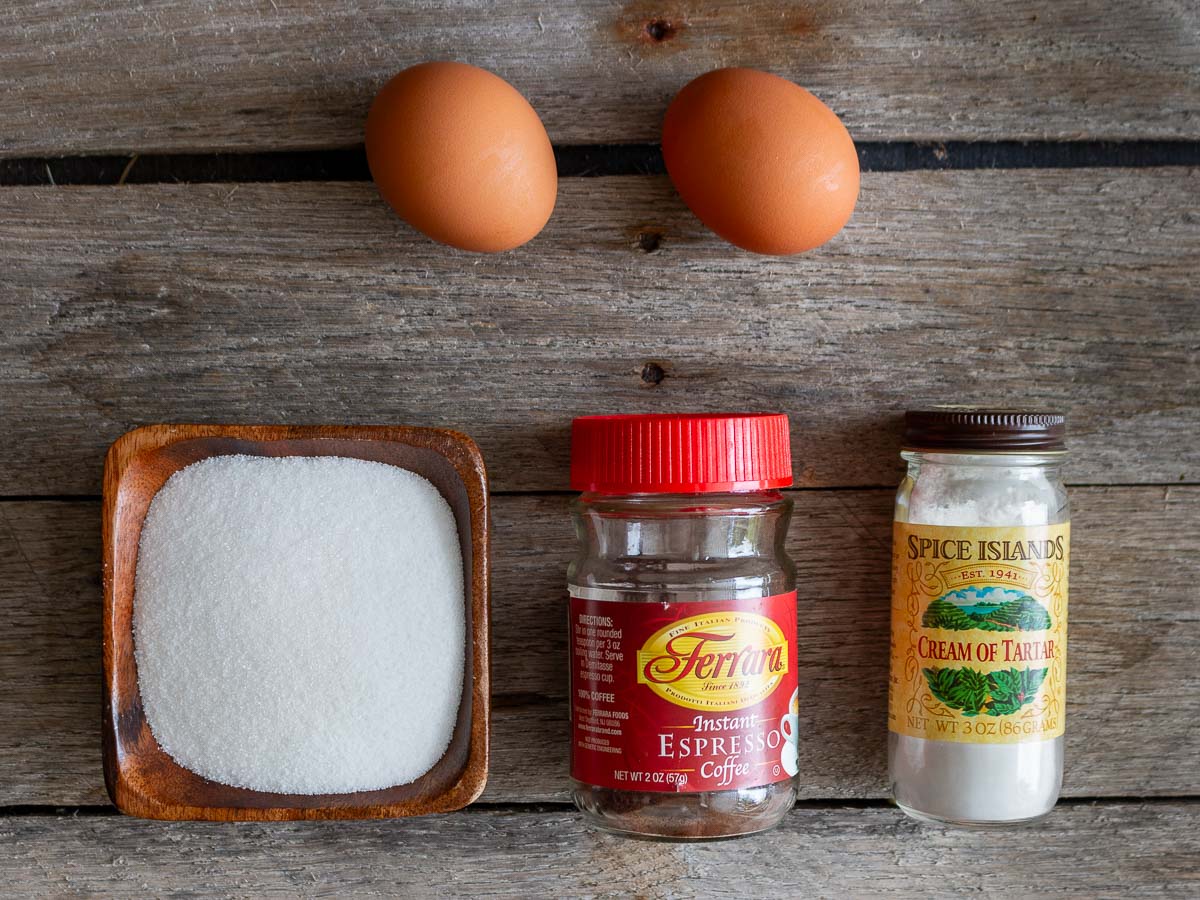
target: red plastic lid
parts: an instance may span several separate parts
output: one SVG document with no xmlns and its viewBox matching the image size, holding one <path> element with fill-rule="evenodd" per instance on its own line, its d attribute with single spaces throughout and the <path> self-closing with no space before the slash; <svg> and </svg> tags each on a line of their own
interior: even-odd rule
<svg viewBox="0 0 1200 900">
<path fill-rule="evenodd" d="M 613 494 L 731 492 L 775 489 L 793 484 L 788 421 L 785 414 L 652 414 L 578 417 L 572 423 L 571 486 L 575 490 Z"/>
</svg>

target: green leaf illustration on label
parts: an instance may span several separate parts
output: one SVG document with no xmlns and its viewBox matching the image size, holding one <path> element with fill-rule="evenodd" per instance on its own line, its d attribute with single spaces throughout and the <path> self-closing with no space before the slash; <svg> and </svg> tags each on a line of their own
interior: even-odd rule
<svg viewBox="0 0 1200 900">
<path fill-rule="evenodd" d="M 993 672 L 988 676 L 991 687 L 991 700 L 988 706 L 988 715 L 1007 715 L 1015 712 L 1033 700 L 1047 673 L 1047 669 L 1023 669 L 1012 668 Z"/>
<path fill-rule="evenodd" d="M 1049 630 L 1052 626 L 1052 620 L 1047 610 L 1033 597 L 1023 592 L 999 587 L 975 588 L 953 591 L 932 601 L 925 611 L 921 624 L 926 628 L 957 630 L 975 629 L 1000 632 Z"/>
<path fill-rule="evenodd" d="M 922 670 L 933 696 L 951 709 L 959 710 L 966 718 L 979 715 L 998 716 L 1012 714 L 1033 701 L 1047 673 L 1047 668 L 1025 669 L 1012 668 L 985 674 L 971 667 L 951 668 L 931 667 Z"/>
</svg>

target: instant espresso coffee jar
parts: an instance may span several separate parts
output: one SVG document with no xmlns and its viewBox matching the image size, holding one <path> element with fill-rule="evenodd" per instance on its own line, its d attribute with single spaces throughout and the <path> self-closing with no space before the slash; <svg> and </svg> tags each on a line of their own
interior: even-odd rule
<svg viewBox="0 0 1200 900">
<path fill-rule="evenodd" d="M 578 418 L 573 423 L 571 485 L 584 493 L 572 503 L 579 550 L 568 571 L 571 722 L 571 773 L 575 803 L 593 824 L 614 832 L 676 840 L 719 838 L 757 832 L 777 824 L 794 804 L 798 721 L 795 572 L 784 546 L 792 504 L 779 490 L 793 483 L 787 417 L 773 414 L 606 416 Z"/>
</svg>

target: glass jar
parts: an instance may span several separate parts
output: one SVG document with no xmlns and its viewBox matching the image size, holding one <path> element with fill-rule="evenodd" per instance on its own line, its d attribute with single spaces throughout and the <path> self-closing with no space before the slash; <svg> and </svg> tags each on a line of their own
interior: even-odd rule
<svg viewBox="0 0 1200 900">
<path fill-rule="evenodd" d="M 1045 816 L 1056 803 L 1062 783 L 1070 508 L 1060 472 L 1065 459 L 1065 423 L 1060 414 L 978 409 L 943 408 L 907 413 L 904 457 L 909 468 L 896 496 L 893 560 L 892 645 L 889 711 L 889 761 L 892 796 L 901 810 L 918 819 L 969 827 L 1001 826 L 1033 821 Z"/>
<path fill-rule="evenodd" d="M 579 551 L 569 568 L 573 798 L 589 821 L 609 831 L 663 839 L 712 839 L 752 833 L 774 826 L 794 804 L 797 730 L 795 570 L 784 548 L 792 504 L 778 489 L 792 483 L 786 415 L 672 416 L 593 416 L 574 420 L 571 486 L 585 492 L 572 504 Z"/>
</svg>

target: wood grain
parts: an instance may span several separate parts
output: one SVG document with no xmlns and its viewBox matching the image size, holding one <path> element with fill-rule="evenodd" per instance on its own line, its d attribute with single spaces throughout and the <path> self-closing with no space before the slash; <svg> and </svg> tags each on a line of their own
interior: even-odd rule
<svg viewBox="0 0 1200 900">
<path fill-rule="evenodd" d="M 484 452 L 495 490 L 565 489 L 570 417 L 582 413 L 761 409 L 789 413 L 800 486 L 881 485 L 899 480 L 899 413 L 912 404 L 937 402 L 1054 406 L 1067 411 L 1074 455 L 1068 479 L 1085 483 L 1171 483 L 1200 480 L 1200 393 L 1195 385 L 1200 349 L 1200 222 L 1187 201 L 1200 187 L 1200 170 L 1164 169 L 868 174 L 858 210 L 848 229 L 819 251 L 789 259 L 755 258 L 705 232 L 660 177 L 570 179 L 546 232 L 522 250 L 494 257 L 443 249 L 407 229 L 364 184 L 178 185 L 0 191 L 0 420 L 0 495 L 95 493 L 106 444 L 134 425 L 157 421 L 412 424 L 468 430 Z"/>
<path fill-rule="evenodd" d="M 202 4 L 172 0 L 127 5 L 88 0 L 14 0 L 0 14 L 0 154 L 29 156 L 85 153 L 337 147 L 358 143 L 370 98 L 389 75 L 420 60 L 453 58 L 482 65 L 507 78 L 532 101 L 556 143 L 600 143 L 657 140 L 662 114 L 672 95 L 691 78 L 714 67 L 741 65 L 776 71 L 811 89 L 842 116 L 856 139 L 1176 138 L 1200 136 L 1200 6 L 1159 0 L 1014 0 L 994 7 L 943 0 L 914 3 L 776 2 L 704 3 L 693 0 L 597 0 L 548 5 L 524 0 L 502 4 L 434 2 L 398 5 L 380 0 L 355 0 L 334 5 L 313 0 L 223 0 Z"/>
<path fill-rule="evenodd" d="M 651 844 L 602 834 L 585 826 L 574 812 L 563 809 L 478 810 L 449 816 L 394 822 L 260 824 L 220 828 L 194 823 L 157 824 L 112 817 L 90 818 L 46 817 L 0 819 L 0 832 L 8 849 L 0 861 L 0 876 L 16 895 L 28 897 L 94 895 L 138 898 L 172 893 L 304 897 L 410 896 L 599 897 L 625 896 L 708 897 L 826 896 L 951 898 L 966 895 L 1080 897 L 1195 897 L 1200 866 L 1200 807 L 1193 803 L 1123 803 L 1062 805 L 1046 822 L 1026 830 L 967 832 L 920 826 L 887 808 L 798 809 L 777 829 L 747 840 L 712 844 Z"/>
<path fill-rule="evenodd" d="M 1072 491 L 1074 510 L 1066 792 L 1075 796 L 1200 794 L 1195 762 L 1200 753 L 1200 673 L 1194 663 L 1200 652 L 1200 530 L 1200 487 L 1181 488 L 1082 488 Z M 0 635 L 0 771 L 0 804 L 82 804 L 104 802 L 99 740 L 100 626 L 98 505 L 90 502 L 0 502 L 0 601 L 12 625 Z M 798 565 L 802 703 L 801 794 L 809 798 L 884 797 L 890 491 L 794 491 L 797 511 L 788 546 Z M 484 800 L 520 802 L 564 799 L 567 795 L 566 660 L 564 571 L 574 546 L 564 496 L 494 497 L 493 708 L 492 770 Z"/>
</svg>

